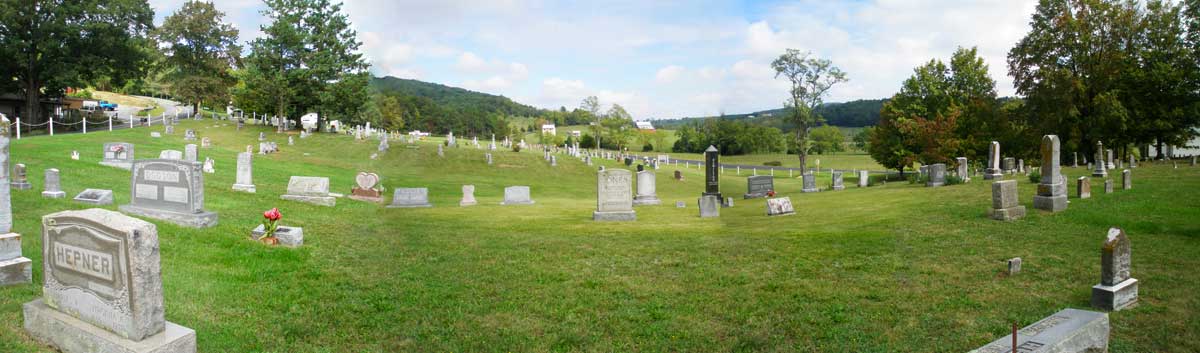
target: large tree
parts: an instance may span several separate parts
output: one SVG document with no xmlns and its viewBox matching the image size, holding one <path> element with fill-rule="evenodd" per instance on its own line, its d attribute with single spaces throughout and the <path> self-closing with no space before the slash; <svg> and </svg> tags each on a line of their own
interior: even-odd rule
<svg viewBox="0 0 1200 353">
<path fill-rule="evenodd" d="M 240 100 L 268 100 L 249 104 L 257 106 L 271 106 L 277 116 L 294 117 L 311 112 L 317 112 L 320 120 L 339 119 L 354 122 L 364 119 L 365 102 L 368 97 L 367 64 L 358 49 L 361 45 L 345 14 L 341 10 L 341 4 L 334 4 L 327 0 L 266 0 L 268 9 L 262 12 L 271 22 L 261 28 L 264 35 L 252 42 L 245 75 L 245 90 L 238 90 Z"/>
<path fill-rule="evenodd" d="M 1196 134 L 1194 127 L 1200 126 L 1200 66 L 1196 62 L 1193 55 L 1197 49 L 1189 44 L 1187 22 L 1183 14 L 1184 6 L 1150 0 L 1146 5 L 1139 27 L 1141 33 L 1138 44 L 1131 48 L 1137 59 L 1137 69 L 1127 74 L 1125 88 L 1131 119 L 1127 125 L 1130 134 L 1140 143 L 1154 142 L 1157 155 L 1164 156 L 1164 145 L 1186 145 Z"/>
<path fill-rule="evenodd" d="M 40 103 L 42 96 L 61 96 L 66 88 L 84 86 L 94 79 L 105 78 L 115 86 L 123 86 L 126 80 L 142 77 L 146 67 L 145 40 L 152 25 L 153 11 L 145 0 L 61 1 L 3 0 L 0 4 L 0 58 L 0 71 L 4 76 L 0 81 L 0 90 L 19 90 L 25 100 L 24 118 L 28 121 L 41 120 Z"/>
<path fill-rule="evenodd" d="M 824 97 L 834 84 L 848 81 L 845 73 L 833 65 L 831 60 L 811 57 L 811 53 L 804 52 L 794 49 L 787 49 L 785 53 L 772 62 L 771 66 L 776 72 L 776 78 L 782 76 L 788 79 L 791 85 L 790 94 L 790 100 L 784 104 L 788 109 L 789 119 L 795 125 L 799 159 L 801 170 L 807 170 L 806 165 L 809 148 L 809 137 L 810 129 L 822 121 L 820 115 L 814 113 L 814 109 L 822 104 Z"/>
<path fill-rule="evenodd" d="M 228 101 L 230 88 L 238 82 L 231 71 L 240 65 L 241 47 L 237 44 L 238 30 L 231 24 L 223 21 L 225 13 L 217 10 L 211 2 L 187 1 L 180 10 L 165 18 L 162 26 L 156 30 L 156 37 L 165 50 L 167 71 L 166 77 L 172 82 L 171 91 L 174 96 L 185 101 L 193 103 L 193 112 L 199 113 L 201 102 L 209 102 L 214 104 L 213 108 L 223 107 Z"/>
</svg>

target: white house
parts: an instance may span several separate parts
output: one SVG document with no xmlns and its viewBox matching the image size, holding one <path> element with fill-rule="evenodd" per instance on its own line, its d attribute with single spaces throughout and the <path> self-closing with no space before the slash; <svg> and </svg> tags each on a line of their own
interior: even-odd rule
<svg viewBox="0 0 1200 353">
<path fill-rule="evenodd" d="M 637 129 L 645 131 L 654 132 L 655 130 L 654 126 L 648 121 L 637 121 L 639 122 L 635 122 Z"/>
<path fill-rule="evenodd" d="M 548 134 L 556 136 L 556 126 L 553 124 L 545 124 L 541 127 L 543 135 L 548 133 Z"/>
<path fill-rule="evenodd" d="M 576 137 L 581 137 L 581 131 L 577 130 L 572 130 L 571 132 L 571 136 Z"/>
</svg>

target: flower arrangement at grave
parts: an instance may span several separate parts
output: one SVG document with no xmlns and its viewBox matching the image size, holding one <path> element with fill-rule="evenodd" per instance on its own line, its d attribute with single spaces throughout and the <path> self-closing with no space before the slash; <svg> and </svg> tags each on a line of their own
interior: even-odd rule
<svg viewBox="0 0 1200 353">
<path fill-rule="evenodd" d="M 118 154 L 124 151 L 125 148 L 124 145 L 113 145 L 110 147 L 110 151 Z"/>
<path fill-rule="evenodd" d="M 770 190 L 767 192 L 767 196 L 770 197 L 775 197 L 776 193 L 774 190 Z"/>
<path fill-rule="evenodd" d="M 268 210 L 263 213 L 264 219 L 262 224 L 263 226 L 264 232 L 259 240 L 266 244 L 273 245 L 277 244 L 278 240 L 275 236 L 275 233 L 278 228 L 278 222 L 282 216 L 277 207 L 272 209 Z"/>
</svg>

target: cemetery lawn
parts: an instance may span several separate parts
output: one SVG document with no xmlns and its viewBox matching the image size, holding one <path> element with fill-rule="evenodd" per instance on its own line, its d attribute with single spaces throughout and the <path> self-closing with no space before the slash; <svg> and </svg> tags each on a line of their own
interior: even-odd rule
<svg viewBox="0 0 1200 353">
<path fill-rule="evenodd" d="M 215 144 L 199 156 L 215 158 L 217 174 L 205 174 L 206 209 L 220 214 L 217 227 L 189 229 L 158 221 L 167 320 L 196 330 L 200 352 L 595 351 L 745 351 L 964 352 L 1006 335 L 1013 321 L 1024 327 L 1065 307 L 1088 308 L 1091 286 L 1099 282 L 1101 244 L 1110 226 L 1123 227 L 1132 241 L 1132 276 L 1141 282 L 1138 306 L 1112 314 L 1111 352 L 1200 352 L 1200 166 L 1143 163 L 1134 172 L 1134 188 L 1104 195 L 1101 180 L 1093 181 L 1093 198 L 1072 201 L 1067 211 L 1053 215 L 1032 209 L 1033 184 L 1020 177 L 1020 199 L 1031 215 L 1008 223 L 987 219 L 991 186 L 979 178 L 968 184 L 929 189 L 898 181 L 861 190 L 847 174 L 847 190 L 800 194 L 801 180 L 776 177 L 776 189 L 795 203 L 797 215 L 766 218 L 764 200 L 741 200 L 746 178 L 724 173 L 721 189 L 736 202 L 716 219 L 700 219 L 695 204 L 704 182 L 700 169 L 683 169 L 684 182 L 670 179 L 674 166 L 657 171 L 660 206 L 638 206 L 636 223 L 593 223 L 596 181 L 594 168 L 563 154 L 554 169 L 541 160 L 541 151 L 497 151 L 491 167 L 474 147 L 449 148 L 441 160 L 432 141 L 410 150 L 403 141 L 391 140 L 391 151 L 371 161 L 377 140 L 357 141 L 344 135 L 319 134 L 288 146 L 286 137 L 257 126 L 212 128 L 212 121 L 185 121 L 171 134 L 155 140 L 144 127 L 113 132 L 36 137 L 13 141 L 11 163 L 26 163 L 33 190 L 13 191 L 14 231 L 23 234 L 23 253 L 34 261 L 34 285 L 0 288 L 0 352 L 52 352 L 24 334 L 21 305 L 41 296 L 42 272 L 40 216 L 61 210 L 89 208 L 69 199 L 85 188 L 112 188 L 116 206 L 130 202 L 129 171 L 99 165 L 103 142 L 134 142 L 138 158 L 154 157 L 163 149 L 184 149 L 183 130 L 192 128 Z M 290 175 L 329 176 L 334 192 L 349 193 L 356 171 L 379 172 L 386 188 L 429 187 L 433 209 L 394 209 L 342 198 L 331 208 L 280 200 Z M 264 210 L 280 207 L 284 225 L 304 227 L 305 245 L 301 249 L 267 248 L 247 238 Z M 255 194 L 233 193 L 236 153 L 255 143 L 259 130 L 281 146 L 282 153 L 254 157 Z M 59 167 L 67 199 L 41 199 L 43 169 Z M 500 206 L 504 186 L 531 185 L 535 206 Z M 462 184 L 475 184 L 479 206 L 458 208 Z M 1005 259 L 1023 257 L 1022 273 L 1005 276 Z M 1070 178 L 1086 174 L 1083 168 L 1064 168 Z M 616 162 L 596 160 L 611 169 Z M 82 160 L 68 158 L 77 149 Z"/>
</svg>

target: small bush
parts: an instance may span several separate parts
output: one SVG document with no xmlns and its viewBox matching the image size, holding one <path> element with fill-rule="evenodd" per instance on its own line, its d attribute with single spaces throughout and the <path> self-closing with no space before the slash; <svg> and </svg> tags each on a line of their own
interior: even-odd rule
<svg viewBox="0 0 1200 353">
<path fill-rule="evenodd" d="M 919 173 L 914 173 L 909 175 L 908 180 L 910 184 L 925 184 L 928 180 L 928 176 L 923 175 Z"/>
<path fill-rule="evenodd" d="M 648 143 L 647 143 L 643 146 L 642 151 L 643 152 L 652 152 L 654 147 L 653 146 L 652 144 Z"/>
<path fill-rule="evenodd" d="M 765 166 L 773 166 L 780 167 L 782 166 L 782 162 L 780 161 L 769 161 L 762 164 Z"/>
<path fill-rule="evenodd" d="M 512 144 L 512 151 L 515 152 L 520 152 L 521 150 L 521 148 L 519 144 Z"/>
<path fill-rule="evenodd" d="M 1040 176 L 1040 171 L 1039 169 L 1035 169 L 1030 172 L 1029 177 L 1030 182 L 1035 184 L 1040 182 L 1041 174 Z"/>
<path fill-rule="evenodd" d="M 963 183 L 963 179 L 957 176 L 953 175 L 947 175 L 945 179 L 945 185 L 954 185 L 961 184 Z"/>
</svg>

